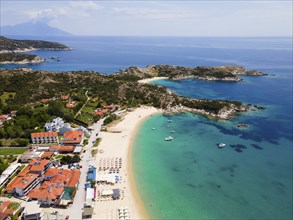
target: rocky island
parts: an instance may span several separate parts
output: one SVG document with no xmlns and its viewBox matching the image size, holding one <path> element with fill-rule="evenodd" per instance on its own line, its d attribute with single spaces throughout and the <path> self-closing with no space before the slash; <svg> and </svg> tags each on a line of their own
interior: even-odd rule
<svg viewBox="0 0 293 220">
<path fill-rule="evenodd" d="M 243 80 L 237 76 L 239 75 L 243 75 L 258 76 L 267 75 L 262 72 L 255 70 L 251 70 L 247 71 L 243 66 L 218 66 L 214 67 L 208 66 L 200 66 L 193 68 L 179 66 L 163 65 L 156 65 L 152 66 L 148 66 L 144 68 L 136 67 L 130 67 L 124 70 L 120 70 L 117 74 L 128 75 L 134 75 L 140 78 L 140 79 L 156 77 L 166 77 L 173 80 L 180 80 L 188 78 L 193 78 L 202 80 L 217 81 L 237 82 Z"/>
</svg>

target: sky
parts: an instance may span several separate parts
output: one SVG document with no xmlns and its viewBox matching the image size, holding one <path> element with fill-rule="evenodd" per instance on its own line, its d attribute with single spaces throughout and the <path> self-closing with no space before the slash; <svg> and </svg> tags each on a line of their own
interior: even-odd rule
<svg viewBox="0 0 293 220">
<path fill-rule="evenodd" d="M 52 26 L 77 35 L 130 36 L 226 36 L 230 37 L 239 36 L 292 36 L 292 0 L 262 1 L 255 1 L 251 0 L 241 1 L 230 0 L 226 1 L 217 0 L 213 1 L 208 0 L 202 1 L 141 1 L 94 1 L 34 0 L 30 1 L 22 0 L 15 1 L 9 0 L 1 0 L 1 26 L 12 25 L 28 22 L 44 22 Z"/>
</svg>

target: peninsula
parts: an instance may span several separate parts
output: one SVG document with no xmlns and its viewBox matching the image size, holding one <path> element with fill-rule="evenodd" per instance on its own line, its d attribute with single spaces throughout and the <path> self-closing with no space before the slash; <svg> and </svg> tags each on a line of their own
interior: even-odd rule
<svg viewBox="0 0 293 220">
<path fill-rule="evenodd" d="M 205 115 L 209 117 L 223 119 L 229 119 L 239 112 L 247 111 L 254 105 L 247 105 L 237 101 L 219 100 L 194 99 L 181 96 L 175 94 L 166 88 L 158 85 L 144 84 L 139 83 L 138 80 L 142 78 L 136 74 L 126 73 L 121 73 L 109 75 L 100 74 L 95 72 L 61 72 L 33 71 L 30 69 L 15 69 L 11 70 L 3 69 L 0 72 L 0 82 L 1 80 L 0 90 L 5 91 L 15 92 L 16 94 L 12 102 L 17 105 L 25 105 L 38 102 L 43 99 L 52 99 L 63 94 L 73 93 L 75 91 L 87 91 L 91 96 L 98 97 L 108 103 L 114 103 L 122 108 L 135 107 L 142 105 L 148 105 L 163 109 L 167 113 L 175 113 L 184 111 L 188 111 Z"/>
<path fill-rule="evenodd" d="M 71 49 L 67 46 L 56 42 L 52 42 L 40 40 L 19 40 L 11 39 L 1 36 L 0 37 L 0 53 L 15 52 L 26 52 L 36 50 L 69 50 Z"/>
<path fill-rule="evenodd" d="M 42 58 L 36 55 L 20 53 L 0 53 L 0 64 L 33 64 L 45 62 L 45 59 Z"/>
<path fill-rule="evenodd" d="M 71 50 L 70 48 L 65 45 L 56 42 L 52 42 L 39 40 L 19 40 L 11 39 L 1 36 L 0 37 L 0 64 L 35 64 L 45 62 L 46 60 L 38 56 L 29 54 L 21 53 L 18 52 L 27 52 L 37 50 Z"/>
<path fill-rule="evenodd" d="M 238 77 L 238 75 L 261 76 L 266 74 L 260 71 L 254 70 L 247 70 L 242 66 L 218 66 L 214 67 L 210 66 L 200 66 L 193 68 L 179 66 L 163 65 L 150 65 L 144 68 L 136 67 L 130 67 L 127 69 L 118 71 L 118 74 L 127 75 L 135 75 L 141 79 L 157 77 L 166 77 L 173 80 L 180 80 L 188 78 L 193 78 L 202 80 L 217 81 L 238 82 L 242 79 Z"/>
</svg>

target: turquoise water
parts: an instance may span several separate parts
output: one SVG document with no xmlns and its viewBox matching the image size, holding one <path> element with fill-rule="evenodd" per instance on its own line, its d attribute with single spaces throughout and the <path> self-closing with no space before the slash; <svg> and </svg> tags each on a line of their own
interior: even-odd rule
<svg viewBox="0 0 293 220">
<path fill-rule="evenodd" d="M 229 121 L 211 121 L 201 116 L 189 114 L 173 115 L 156 115 L 143 123 L 136 138 L 133 154 L 134 172 L 144 203 L 152 218 L 161 219 L 267 219 L 275 220 L 292 219 L 292 65 L 292 38 L 233 38 L 179 37 L 84 37 L 76 36 L 51 38 L 44 36 L 43 40 L 52 40 L 64 43 L 73 48 L 73 51 L 35 51 L 31 53 L 47 59 L 52 56 L 59 56 L 60 63 L 49 59 L 46 63 L 31 65 L 0 65 L 1 68 L 29 67 L 36 70 L 65 71 L 93 70 L 108 74 L 130 66 L 141 66 L 160 64 L 180 65 L 191 67 L 203 65 L 242 65 L 249 69 L 257 69 L 273 75 L 262 77 L 243 77 L 244 81 L 239 83 L 210 82 L 191 80 L 174 81 L 164 80 L 153 83 L 164 85 L 180 95 L 197 98 L 240 100 L 244 102 L 266 106 L 266 110 L 242 114 Z M 247 129 L 236 128 L 238 121 L 250 124 Z M 215 145 L 221 142 L 227 143 L 225 148 L 219 150 Z M 174 140 L 166 143 L 163 139 L 170 135 L 174 136 Z M 36 39 L 40 36 L 28 36 L 27 39 Z M 168 124 L 168 118 L 173 121 Z M 170 133 L 172 129 L 176 133 Z"/>
<path fill-rule="evenodd" d="M 258 141 L 248 138 L 254 129 L 243 130 L 236 128 L 234 122 L 219 122 L 211 121 L 203 117 L 190 114 L 171 115 L 157 115 L 144 122 L 137 135 L 133 152 L 135 175 L 138 182 L 138 187 L 145 202 L 146 207 L 152 218 L 175 219 L 290 219 L 292 211 L 292 142 L 283 138 L 278 141 L 278 146 L 268 141 Z M 229 145 L 222 149 L 215 147 L 218 142 L 223 142 Z M 164 137 L 173 135 L 174 139 L 170 142 L 163 141 Z M 223 134 L 223 130 L 231 131 L 230 134 Z M 167 123 L 169 119 L 173 119 L 171 123 Z M 152 130 L 153 126 L 157 130 Z M 171 133 L 172 129 L 176 133 Z"/>
<path fill-rule="evenodd" d="M 259 62 L 259 68 L 271 75 L 262 77 L 242 77 L 244 81 L 239 83 L 211 82 L 190 79 L 178 81 L 160 80 L 152 83 L 165 86 L 180 95 L 197 98 L 239 100 L 245 103 L 250 103 L 266 106 L 265 110 L 245 113 L 235 117 L 230 121 L 213 121 L 204 117 L 187 113 L 176 115 L 156 115 L 145 121 L 140 128 L 135 141 L 133 155 L 134 171 L 138 186 L 147 209 L 152 219 L 269 219 L 273 220 L 286 219 L 292 219 L 292 106 L 292 60 L 285 65 L 277 62 L 278 58 L 283 61 L 282 57 L 274 58 L 274 50 L 263 57 L 263 63 Z M 250 126 L 245 129 L 236 127 L 239 122 L 246 123 Z M 163 140 L 170 135 L 175 137 L 170 143 Z M 223 149 L 217 149 L 217 143 L 227 143 Z M 267 67 L 265 60 L 271 64 L 275 58 L 275 66 Z M 254 57 L 251 57 L 251 63 L 255 62 Z M 172 129 L 176 133 L 171 133 Z M 172 120 L 171 124 L 168 120 Z"/>
</svg>

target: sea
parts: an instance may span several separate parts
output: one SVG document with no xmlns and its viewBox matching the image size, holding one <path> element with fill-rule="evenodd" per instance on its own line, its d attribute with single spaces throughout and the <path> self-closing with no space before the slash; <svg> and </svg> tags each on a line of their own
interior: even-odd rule
<svg viewBox="0 0 293 220">
<path fill-rule="evenodd" d="M 49 60 L 45 63 L 32 65 L 0 65 L 0 68 L 28 67 L 36 70 L 65 71 L 93 70 L 105 74 L 110 74 L 131 66 L 144 67 L 148 65 L 162 64 L 177 65 L 189 67 L 228 65 L 241 65 L 248 69 L 256 69 L 268 74 L 267 76 L 241 76 L 243 82 L 217 82 L 188 79 L 178 81 L 160 80 L 151 83 L 165 86 L 179 95 L 195 98 L 231 100 L 236 100 L 265 107 L 265 109 L 241 114 L 228 121 L 212 120 L 200 115 L 186 113 L 169 115 L 161 114 L 154 115 L 142 123 L 135 138 L 133 149 L 133 169 L 138 188 L 146 209 L 152 219 L 226 219 L 237 220 L 252 219 L 273 220 L 292 219 L 292 150 L 293 146 L 292 127 L 292 75 L 293 69 L 292 58 L 292 38 L 286 37 L 262 38 L 264 37 L 238 38 L 186 37 L 91 37 L 82 36 L 59 37 L 50 37 L 42 36 L 41 39 L 60 42 L 72 47 L 73 51 L 36 51 L 30 52 Z M 248 128 L 237 127 L 237 123 L 246 123 Z M 164 137 L 173 136 L 173 141 L 165 141 Z M 218 143 L 225 143 L 226 147 L 218 148 Z M 40 39 L 40 37 L 25 36 L 29 39 Z M 11 36 L 15 38 L 24 39 L 24 36 Z M 49 58 L 56 55 L 59 60 Z"/>
</svg>

